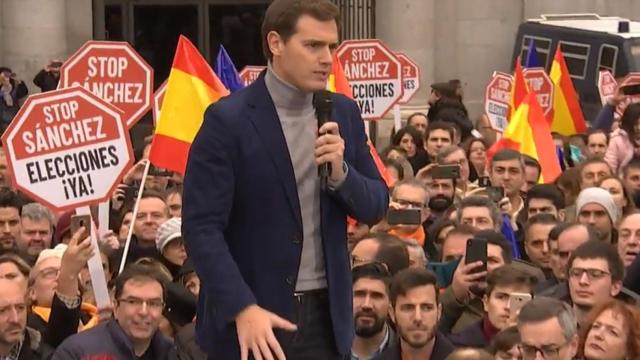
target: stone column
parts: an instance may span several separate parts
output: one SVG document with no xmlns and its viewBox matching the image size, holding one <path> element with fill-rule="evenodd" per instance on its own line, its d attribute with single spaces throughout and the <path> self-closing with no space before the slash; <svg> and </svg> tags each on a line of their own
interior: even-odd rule
<svg viewBox="0 0 640 360">
<path fill-rule="evenodd" d="M 65 0 L 4 0 L 0 3 L 2 8 L 0 12 L 2 27 L 0 34 L 4 64 L 12 68 L 27 85 L 32 93 L 40 91 L 31 81 L 37 72 L 52 58 L 64 58 L 67 49 L 66 38 L 66 21 Z"/>
<path fill-rule="evenodd" d="M 376 37 L 384 42 L 391 50 L 403 52 L 413 59 L 419 66 L 421 73 L 421 88 L 407 104 L 401 106 L 402 119 L 404 120 L 412 113 L 418 111 L 426 112 L 428 108 L 429 85 L 433 82 L 434 77 L 435 29 L 435 0 L 376 0 Z M 386 114 L 385 120 L 379 120 L 377 146 L 380 150 L 389 145 L 389 135 L 393 128 L 393 110 Z"/>
</svg>

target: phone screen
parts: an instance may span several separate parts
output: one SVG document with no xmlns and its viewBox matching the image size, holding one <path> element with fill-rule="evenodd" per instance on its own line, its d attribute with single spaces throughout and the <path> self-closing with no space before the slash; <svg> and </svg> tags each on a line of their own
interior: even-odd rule
<svg viewBox="0 0 640 360">
<path fill-rule="evenodd" d="M 417 225 L 421 224 L 421 214 L 420 209 L 393 209 L 389 208 L 387 212 L 387 223 L 390 225 Z"/>
<path fill-rule="evenodd" d="M 486 271 L 487 267 L 487 240 L 484 238 L 478 238 L 474 237 L 474 238 L 467 240 L 465 258 L 465 263 L 468 264 L 480 261 L 484 264 L 482 266 L 474 269 L 473 272 L 474 273 Z"/>
</svg>

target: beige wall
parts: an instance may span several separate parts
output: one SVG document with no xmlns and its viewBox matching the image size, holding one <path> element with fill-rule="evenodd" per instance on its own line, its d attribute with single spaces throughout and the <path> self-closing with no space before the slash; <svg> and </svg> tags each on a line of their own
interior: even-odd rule
<svg viewBox="0 0 640 360">
<path fill-rule="evenodd" d="M 428 0 L 376 0 L 376 35 L 394 50 L 404 51 L 414 56 L 423 70 L 421 75 L 423 86 L 422 90 L 410 104 L 402 107 L 404 117 L 417 109 L 427 109 L 427 93 L 429 84 L 454 78 L 459 78 L 465 82 L 465 102 L 473 119 L 482 113 L 485 87 L 494 70 L 509 71 L 515 36 L 519 24 L 526 19 L 535 18 L 544 13 L 595 12 L 602 15 L 619 16 L 640 20 L 640 0 Z M 387 114 L 388 119 L 381 122 L 378 143 L 379 147 L 387 145 L 388 134 L 392 127 L 391 114 Z"/>
<path fill-rule="evenodd" d="M 16 72 L 19 78 L 25 81 L 31 93 L 40 91 L 32 82 L 33 77 L 50 59 L 59 58 L 64 59 L 84 42 L 92 37 L 92 10 L 91 1 L 87 0 L 1 0 L 0 5 L 0 63 L 10 67 Z"/>
</svg>

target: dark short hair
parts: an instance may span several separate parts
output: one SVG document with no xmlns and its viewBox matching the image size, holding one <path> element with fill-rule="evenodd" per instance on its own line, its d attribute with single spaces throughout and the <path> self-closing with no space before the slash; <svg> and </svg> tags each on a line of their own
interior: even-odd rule
<svg viewBox="0 0 640 360">
<path fill-rule="evenodd" d="M 374 259 L 374 260 L 386 265 L 392 276 L 401 270 L 410 266 L 409 255 L 406 243 L 397 237 L 386 233 L 377 232 L 365 235 L 360 241 L 370 239 L 379 244 L 378 250 Z"/>
<path fill-rule="evenodd" d="M 166 189 L 164 193 L 164 196 L 165 202 L 171 195 L 175 194 L 179 194 L 182 198 L 183 192 L 183 185 L 179 184 L 177 184 L 175 185 L 170 187 Z"/>
<path fill-rule="evenodd" d="M 123 289 L 127 282 L 134 280 L 140 280 L 148 282 L 156 282 L 161 285 L 164 300 L 166 287 L 164 276 L 157 271 L 153 266 L 140 264 L 129 264 L 124 270 L 115 280 L 115 298 L 119 300 L 122 295 Z"/>
<path fill-rule="evenodd" d="M 267 40 L 267 35 L 272 31 L 277 32 L 285 43 L 290 37 L 294 35 L 299 18 L 306 14 L 320 21 L 335 21 L 338 26 L 340 25 L 340 13 L 338 7 L 329 0 L 274 0 L 265 13 L 261 31 L 263 51 L 266 60 L 271 60 L 273 56 L 269 48 Z"/>
<path fill-rule="evenodd" d="M 525 208 L 528 209 L 529 204 L 530 200 L 534 198 L 539 199 L 545 199 L 551 201 L 557 210 L 561 210 L 565 208 L 565 200 L 564 196 L 557 186 L 550 184 L 536 184 L 527 192 L 527 196 L 525 202 Z"/>
<path fill-rule="evenodd" d="M 487 349 L 492 355 L 496 355 L 500 351 L 504 352 L 508 351 L 516 345 L 520 344 L 521 341 L 519 332 L 516 326 L 512 326 L 502 330 L 495 335 Z"/>
<path fill-rule="evenodd" d="M 557 219 L 551 214 L 545 213 L 541 213 L 535 215 L 528 219 L 525 230 L 525 233 L 529 231 L 530 227 L 534 226 L 535 225 L 554 225 L 554 228 L 559 223 Z"/>
<path fill-rule="evenodd" d="M 624 111 L 620 119 L 620 128 L 626 132 L 631 139 L 634 133 L 634 127 L 637 121 L 640 116 L 640 104 L 636 103 L 632 103 L 627 106 Z"/>
<path fill-rule="evenodd" d="M 524 162 L 523 157 L 521 153 L 515 150 L 509 149 L 503 149 L 495 153 L 495 155 L 491 158 L 490 163 L 491 167 L 493 167 L 494 163 L 498 161 L 503 161 L 518 160 L 520 164 L 522 169 L 524 169 Z"/>
<path fill-rule="evenodd" d="M 487 244 L 499 246 L 501 249 L 502 254 L 505 264 L 510 264 L 513 259 L 511 247 L 510 243 L 506 239 L 502 234 L 492 230 L 483 230 L 476 233 L 475 238 L 483 238 L 487 240 Z"/>
<path fill-rule="evenodd" d="M 373 262 L 355 266 L 352 270 L 352 283 L 355 284 L 358 280 L 363 279 L 369 279 L 378 280 L 384 283 L 388 295 L 389 293 L 391 281 L 391 275 L 384 263 L 377 262 Z"/>
<path fill-rule="evenodd" d="M 606 141 L 608 144 L 609 140 L 609 136 L 608 133 L 607 133 L 601 129 L 590 128 L 587 132 L 586 135 L 586 142 L 588 145 L 590 139 L 592 135 L 601 134 L 605 136 L 606 137 Z"/>
<path fill-rule="evenodd" d="M 446 122 L 442 121 L 430 121 L 426 131 L 425 134 L 425 139 L 428 139 L 429 136 L 432 131 L 439 130 L 443 130 L 449 133 L 452 142 L 455 136 L 455 131 L 452 125 Z"/>
<path fill-rule="evenodd" d="M 623 178 L 627 177 L 630 170 L 633 169 L 640 169 L 640 159 L 638 158 L 634 158 L 624 167 L 623 168 Z"/>
<path fill-rule="evenodd" d="M 590 240 L 577 247 L 569 259 L 568 268 L 571 268 L 575 259 L 602 259 L 606 261 L 613 281 L 622 281 L 624 277 L 624 264 L 618 253 L 616 248 L 612 244 L 597 240 Z"/>
<path fill-rule="evenodd" d="M 532 274 L 527 270 L 514 265 L 505 265 L 497 268 L 487 275 L 487 284 L 486 295 L 490 296 L 496 286 L 521 286 L 529 288 L 529 293 L 533 293 L 537 284 L 538 280 L 536 276 Z"/>
<path fill-rule="evenodd" d="M 15 208 L 18 212 L 21 217 L 21 210 L 23 203 L 19 196 L 17 192 L 13 191 L 10 187 L 2 187 L 0 190 L 0 208 Z"/>
<path fill-rule="evenodd" d="M 462 215 L 463 210 L 468 207 L 484 207 L 489 209 L 490 214 L 495 226 L 499 225 L 502 220 L 502 216 L 499 210 L 494 202 L 488 198 L 483 196 L 467 196 L 460 201 L 458 205 L 458 214 L 457 212 L 458 223 L 461 223 Z"/>
<path fill-rule="evenodd" d="M 525 167 L 527 166 L 536 168 L 538 173 L 538 179 L 540 178 L 541 174 L 541 166 L 538 160 L 528 155 L 523 154 L 522 157 L 523 158 Z"/>
<path fill-rule="evenodd" d="M 567 229 L 573 224 L 563 222 L 559 222 L 552 228 L 549 234 L 549 240 L 552 241 L 557 241 L 561 233 Z"/>
<path fill-rule="evenodd" d="M 581 184 L 582 180 L 582 173 L 585 167 L 592 164 L 598 164 L 596 163 L 604 164 L 610 169 L 610 173 L 612 174 L 614 173 L 611 169 L 609 165 L 602 157 L 592 156 L 583 161 L 580 165 L 580 170 L 579 175 L 580 173 L 580 178 L 579 180 Z"/>
<path fill-rule="evenodd" d="M 436 275 L 432 272 L 424 268 L 408 268 L 400 271 L 393 276 L 390 291 L 390 297 L 391 303 L 395 306 L 398 296 L 404 296 L 411 290 L 417 287 L 433 285 L 436 298 L 436 303 L 438 302 L 439 292 Z"/>
<path fill-rule="evenodd" d="M 395 146 L 399 146 L 401 142 L 402 138 L 406 134 L 410 135 L 413 140 L 415 144 L 417 149 L 423 149 L 423 143 L 422 136 L 418 130 L 411 126 L 407 125 L 397 131 L 394 135 L 392 139 L 392 144 Z"/>
</svg>

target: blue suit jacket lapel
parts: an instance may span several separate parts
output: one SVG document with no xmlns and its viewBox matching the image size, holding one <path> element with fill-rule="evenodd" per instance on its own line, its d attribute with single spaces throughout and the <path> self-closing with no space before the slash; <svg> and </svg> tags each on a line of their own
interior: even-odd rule
<svg viewBox="0 0 640 360">
<path fill-rule="evenodd" d="M 252 111 L 249 112 L 250 120 L 256 131 L 264 146 L 265 152 L 269 154 L 273 163 L 276 168 L 293 214 L 300 228 L 302 228 L 302 223 L 300 205 L 298 196 L 295 176 L 289 152 L 286 141 L 278 115 L 273 102 L 264 82 L 264 75 L 264 71 L 259 78 L 250 86 L 253 93 L 251 96 L 252 101 L 249 105 Z"/>
</svg>

